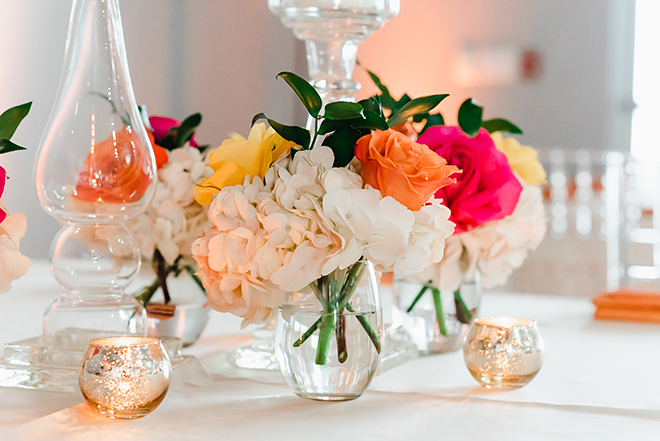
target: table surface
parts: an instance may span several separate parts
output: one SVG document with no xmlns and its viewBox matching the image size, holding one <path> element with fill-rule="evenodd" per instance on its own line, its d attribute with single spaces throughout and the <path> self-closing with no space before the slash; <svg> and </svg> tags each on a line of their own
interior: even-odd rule
<svg viewBox="0 0 660 441">
<path fill-rule="evenodd" d="M 0 388 L 0 440 L 171 440 L 175 439 L 270 440 L 403 439 L 426 440 L 452 439 L 523 440 L 660 440 L 660 350 L 660 325 L 593 321 L 593 307 L 587 299 L 508 293 L 485 293 L 481 316 L 516 316 L 536 319 L 546 342 L 546 355 L 542 370 L 530 384 L 518 390 L 496 391 L 478 386 L 465 367 L 461 352 L 423 357 L 407 362 L 376 377 L 366 394 L 354 401 L 335 403 L 314 402 L 295 396 L 278 372 L 240 371 L 229 373 L 218 368 L 228 352 L 248 342 L 250 329 L 240 331 L 240 320 L 228 314 L 213 313 L 208 326 L 199 341 L 185 352 L 196 355 L 211 377 L 200 377 L 175 370 L 169 394 L 155 413 L 138 420 L 113 420 L 95 416 L 87 409 L 80 394 Z M 39 335 L 42 312 L 61 291 L 43 262 L 35 262 L 27 276 L 15 282 L 12 291 L 0 297 L 0 344 Z"/>
</svg>

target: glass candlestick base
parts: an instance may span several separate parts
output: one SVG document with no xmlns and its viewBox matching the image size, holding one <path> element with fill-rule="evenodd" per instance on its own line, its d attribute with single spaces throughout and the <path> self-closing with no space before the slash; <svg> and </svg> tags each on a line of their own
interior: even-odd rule
<svg viewBox="0 0 660 441">
<path fill-rule="evenodd" d="M 150 140 L 138 110 L 130 79 L 118 0 L 73 0 L 65 53 L 64 67 L 57 98 L 43 135 L 35 166 L 35 182 L 40 204 L 51 215 L 64 224 L 51 246 L 50 259 L 52 273 L 67 293 L 54 301 L 44 314 L 43 327 L 43 340 L 46 345 L 67 350 L 83 350 L 93 335 L 146 335 L 146 315 L 141 304 L 123 292 L 140 269 L 140 254 L 136 242 L 123 223 L 144 211 L 154 194 L 156 183 L 156 163 Z"/>
<path fill-rule="evenodd" d="M 74 0 L 71 11 L 62 75 L 55 104 L 41 140 L 34 171 L 36 190 L 42 208 L 64 225 L 53 242 L 50 255 L 51 271 L 66 293 L 53 302 L 44 315 L 42 337 L 6 345 L 5 360 L 0 369 L 0 385 L 23 387 L 57 389 L 78 377 L 71 365 L 78 362 L 90 339 L 98 336 L 145 335 L 145 311 L 136 300 L 123 293 L 138 272 L 140 255 L 135 241 L 123 223 L 139 214 L 147 207 L 155 192 L 157 168 L 152 146 L 137 106 L 129 73 L 118 0 Z"/>
<path fill-rule="evenodd" d="M 84 351 L 90 339 L 100 336 L 141 335 L 146 334 L 146 314 L 144 308 L 134 297 L 124 294 L 124 290 L 136 275 L 140 265 L 138 247 L 130 233 L 121 223 L 95 224 L 73 222 L 61 229 L 54 242 L 51 251 L 51 269 L 58 282 L 68 291 L 55 300 L 44 313 L 43 328 L 44 341 L 48 344 L 62 348 Z"/>
<path fill-rule="evenodd" d="M 254 331 L 252 343 L 248 346 L 240 348 L 231 354 L 230 360 L 236 367 L 244 369 L 258 369 L 276 371 L 280 370 L 275 351 L 275 319 L 269 323 L 258 328 Z"/>
<path fill-rule="evenodd" d="M 41 336 L 6 344 L 4 348 L 4 359 L 0 358 L 0 387 L 8 387 L 56 391 L 61 392 L 79 392 L 78 377 L 81 358 L 90 340 L 86 341 L 84 350 L 74 350 L 46 344 Z M 179 338 L 171 337 L 163 337 L 161 341 L 171 361 L 173 368 L 177 370 L 177 378 L 190 382 L 198 384 L 211 380 L 209 376 L 195 356 L 184 355 L 182 351 L 182 342 Z M 98 333 L 97 338 L 105 337 L 106 333 Z"/>
</svg>

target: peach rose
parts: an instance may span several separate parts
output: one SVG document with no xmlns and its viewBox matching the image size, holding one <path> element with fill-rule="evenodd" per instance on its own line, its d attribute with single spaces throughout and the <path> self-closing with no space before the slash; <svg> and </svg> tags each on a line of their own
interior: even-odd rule
<svg viewBox="0 0 660 441">
<path fill-rule="evenodd" d="M 362 163 L 361 174 L 364 184 L 368 184 L 379 190 L 384 197 L 391 196 L 412 211 L 418 211 L 435 193 L 439 189 L 456 181 L 449 176 L 460 171 L 456 166 L 448 165 L 444 159 L 424 145 L 416 143 L 403 134 L 392 129 L 384 131 L 375 131 L 358 139 L 355 149 L 356 156 Z"/>
<path fill-rule="evenodd" d="M 83 171 L 79 174 L 79 178 L 74 195 L 77 199 L 87 202 L 104 202 L 121 204 L 135 202 L 142 197 L 154 178 L 149 168 L 149 160 L 146 149 L 141 140 L 130 126 L 126 126 L 120 131 L 114 131 L 107 139 L 96 144 L 85 161 Z"/>
</svg>

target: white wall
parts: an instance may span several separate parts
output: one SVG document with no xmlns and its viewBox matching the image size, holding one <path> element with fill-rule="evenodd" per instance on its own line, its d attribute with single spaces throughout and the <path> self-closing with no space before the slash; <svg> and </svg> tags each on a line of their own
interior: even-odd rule
<svg viewBox="0 0 660 441">
<path fill-rule="evenodd" d="M 269 11 L 265 0 L 120 0 L 131 73 L 138 103 L 147 105 L 151 114 L 159 114 L 182 118 L 199 110 L 205 117 L 197 139 L 216 146 L 233 130 L 247 135 L 251 118 L 260 111 L 265 111 L 286 122 L 306 123 L 293 96 L 282 81 L 275 82 L 275 75 L 282 70 L 301 72 L 305 69 L 303 48 Z M 32 111 L 13 138 L 16 142 L 28 148 L 28 152 L 17 152 L 0 156 L 0 164 L 7 169 L 10 179 L 3 199 L 9 210 L 26 213 L 28 219 L 28 231 L 21 244 L 22 252 L 31 257 L 47 258 L 51 242 L 59 227 L 56 221 L 46 214 L 38 204 L 32 174 L 34 158 L 57 91 L 71 4 L 71 0 L 0 0 L 0 110 L 28 101 L 34 101 Z"/>
<path fill-rule="evenodd" d="M 595 148 L 624 148 L 629 135 L 628 113 L 632 43 L 630 28 L 632 0 L 402 0 L 401 14 L 361 46 L 359 58 L 367 66 L 380 74 L 396 94 L 452 93 L 452 97 L 440 106 L 451 123 L 463 98 L 474 96 L 486 107 L 486 117 L 505 116 L 525 129 L 525 142 L 540 147 Z M 303 46 L 268 12 L 266 0 L 121 0 L 130 67 L 137 100 L 147 105 L 151 114 L 163 114 L 181 118 L 200 110 L 205 118 L 199 133 L 200 142 L 218 145 L 231 130 L 246 134 L 252 116 L 262 110 L 282 121 L 304 123 L 304 116 L 294 97 L 281 80 L 275 82 L 275 75 L 282 70 L 306 73 Z M 30 257 L 45 257 L 58 226 L 37 204 L 32 175 L 34 157 L 57 90 L 71 0 L 0 0 L 0 110 L 33 99 L 34 109 L 15 136 L 15 141 L 29 148 L 29 152 L 18 152 L 0 157 L 11 178 L 4 199 L 10 211 L 20 211 L 28 215 L 28 232 L 20 248 Z M 494 44 L 539 50 L 544 61 L 540 79 L 487 87 L 458 87 L 451 79 L 453 64 L 466 44 Z M 365 76 L 358 73 L 357 78 L 365 83 L 365 94 L 374 92 Z"/>
<path fill-rule="evenodd" d="M 632 86 L 632 67 L 634 8 L 634 0 L 402 0 L 400 14 L 361 46 L 359 56 L 364 65 L 380 74 L 381 78 L 399 95 L 406 91 L 415 96 L 434 93 L 448 93 L 452 95 L 438 107 L 450 122 L 455 120 L 458 107 L 466 97 L 475 97 L 485 108 L 485 118 L 506 117 L 521 126 L 525 132 L 524 141 L 539 147 L 554 147 L 600 149 L 628 149 L 630 136 L 630 105 Z M 542 61 L 541 76 L 534 80 L 517 79 L 511 82 L 488 86 L 463 87 L 452 78 L 452 73 L 465 45 L 475 46 L 494 45 L 518 50 L 533 49 L 540 53 Z M 375 90 L 363 73 L 355 76 L 365 84 L 365 93 Z"/>
</svg>

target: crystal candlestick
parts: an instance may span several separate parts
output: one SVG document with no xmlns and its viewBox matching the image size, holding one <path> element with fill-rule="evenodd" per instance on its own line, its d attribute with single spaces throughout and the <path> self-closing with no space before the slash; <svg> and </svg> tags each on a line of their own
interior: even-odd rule
<svg viewBox="0 0 660 441">
<path fill-rule="evenodd" d="M 280 17 L 284 25 L 291 28 L 296 38 L 305 41 L 309 73 L 312 85 L 317 89 L 325 104 L 336 101 L 355 101 L 355 96 L 361 85 L 352 79 L 359 44 L 369 38 L 371 34 L 382 27 L 385 22 L 398 14 L 400 6 L 399 0 L 268 0 L 269 8 L 276 15 Z"/>
<path fill-rule="evenodd" d="M 118 0 L 74 0 L 66 45 L 64 67 L 58 95 L 48 124 L 43 135 L 35 167 L 35 180 L 40 203 L 47 212 L 64 224 L 52 245 L 50 255 L 51 270 L 57 280 L 67 291 L 46 310 L 43 322 L 43 338 L 46 346 L 83 352 L 91 338 L 98 336 L 144 334 L 146 317 L 143 308 L 133 297 L 124 294 L 124 289 L 137 273 L 140 263 L 138 246 L 123 223 L 144 210 L 154 194 L 156 170 L 155 159 L 148 135 L 140 116 L 130 80 Z"/>
</svg>

